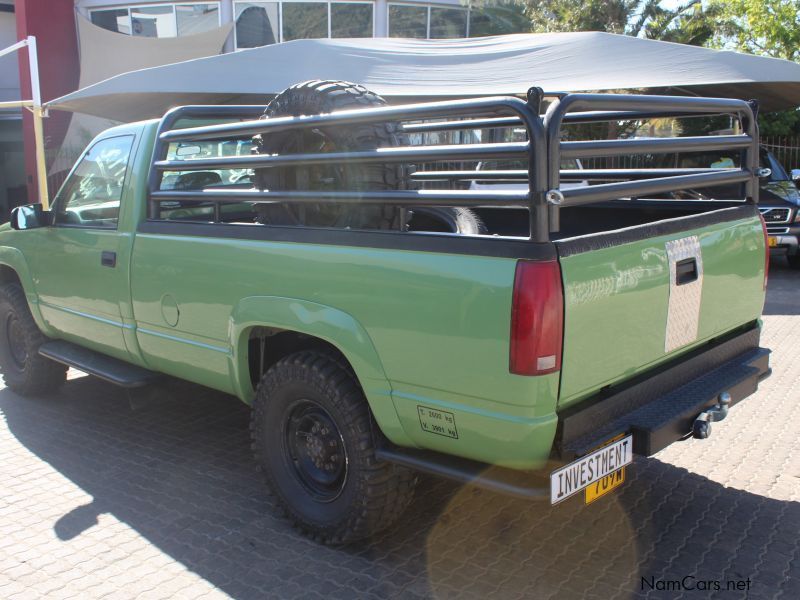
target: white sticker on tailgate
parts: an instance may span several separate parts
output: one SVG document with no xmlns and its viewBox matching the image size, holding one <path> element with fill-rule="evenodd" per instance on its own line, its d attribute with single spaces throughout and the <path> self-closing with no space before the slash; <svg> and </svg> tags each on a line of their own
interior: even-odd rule
<svg viewBox="0 0 800 600">
<path fill-rule="evenodd" d="M 633 458 L 632 443 L 632 435 L 628 436 L 601 448 L 551 473 L 551 504 L 556 504 L 575 494 L 604 477 L 631 463 Z"/>
</svg>

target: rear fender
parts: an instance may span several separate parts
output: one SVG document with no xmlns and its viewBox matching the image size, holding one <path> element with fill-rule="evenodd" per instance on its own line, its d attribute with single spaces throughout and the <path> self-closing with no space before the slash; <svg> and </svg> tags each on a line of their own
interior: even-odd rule
<svg viewBox="0 0 800 600">
<path fill-rule="evenodd" d="M 350 363 L 364 391 L 373 414 L 383 433 L 396 444 L 413 445 L 403 431 L 392 402 L 390 385 L 377 352 L 368 334 L 361 324 L 350 315 L 338 309 L 312 302 L 291 298 L 272 296 L 258 296 L 243 299 L 233 308 L 229 326 L 232 353 L 230 358 L 233 389 L 239 398 L 250 405 L 255 393 L 251 382 L 248 360 L 248 344 L 251 330 L 256 327 L 268 327 L 301 333 L 321 339 L 335 346 Z"/>
</svg>

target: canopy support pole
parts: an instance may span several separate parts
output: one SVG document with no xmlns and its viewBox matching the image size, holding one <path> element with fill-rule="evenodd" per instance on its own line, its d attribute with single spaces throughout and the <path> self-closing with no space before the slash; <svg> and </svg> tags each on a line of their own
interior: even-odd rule
<svg viewBox="0 0 800 600">
<path fill-rule="evenodd" d="M 0 50 L 0 57 L 27 47 L 32 97 L 32 100 L 25 100 L 0 102 L 0 109 L 7 108 L 26 108 L 31 111 L 33 119 L 37 184 L 39 200 L 45 210 L 49 210 L 49 199 L 44 144 L 43 119 L 46 115 L 46 110 L 42 106 L 39 81 L 38 58 L 35 36 L 30 36 L 6 48 Z"/>
</svg>

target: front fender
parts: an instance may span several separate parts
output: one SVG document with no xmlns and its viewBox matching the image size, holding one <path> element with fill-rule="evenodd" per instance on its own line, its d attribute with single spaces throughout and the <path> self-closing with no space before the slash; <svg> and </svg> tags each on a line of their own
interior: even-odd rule
<svg viewBox="0 0 800 600">
<path fill-rule="evenodd" d="M 35 322 L 42 332 L 46 335 L 52 336 L 53 332 L 42 316 L 34 283 L 26 260 L 23 254 L 19 249 L 8 246 L 0 246 L 0 265 L 8 267 L 16 273 L 25 292 L 29 307 Z"/>
<path fill-rule="evenodd" d="M 229 331 L 232 353 L 230 358 L 233 390 L 246 403 L 251 403 L 255 392 L 250 379 L 248 359 L 248 342 L 251 330 L 255 327 L 268 327 L 301 333 L 322 339 L 336 347 L 350 363 L 364 391 L 374 416 L 383 433 L 392 441 L 399 444 L 414 445 L 406 436 L 398 419 L 391 397 L 391 388 L 376 350 L 365 328 L 350 315 L 338 309 L 309 301 L 291 298 L 272 296 L 259 296 L 244 298 L 234 307 L 230 317 Z"/>
</svg>

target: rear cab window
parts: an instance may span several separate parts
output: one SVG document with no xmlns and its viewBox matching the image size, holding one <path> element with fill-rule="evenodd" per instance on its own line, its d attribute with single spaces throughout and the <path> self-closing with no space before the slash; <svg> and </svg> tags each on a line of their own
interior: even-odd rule
<svg viewBox="0 0 800 600">
<path fill-rule="evenodd" d="M 161 202 L 158 219 L 172 221 L 199 222 L 255 223 L 257 215 L 252 204 L 246 202 L 231 204 L 227 203 L 174 201 L 175 202 Z M 212 189 L 220 190 L 251 189 L 254 182 L 252 169 L 210 169 L 203 171 L 190 170 L 184 171 L 166 171 L 161 181 L 160 190 L 169 191 L 200 191 Z M 195 159 L 250 155 L 252 151 L 252 140 L 219 141 L 217 142 L 170 143 L 166 160 L 191 160 Z M 220 212 L 215 217 L 215 210 Z"/>
</svg>

